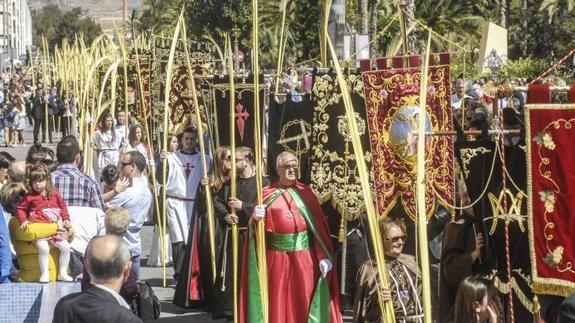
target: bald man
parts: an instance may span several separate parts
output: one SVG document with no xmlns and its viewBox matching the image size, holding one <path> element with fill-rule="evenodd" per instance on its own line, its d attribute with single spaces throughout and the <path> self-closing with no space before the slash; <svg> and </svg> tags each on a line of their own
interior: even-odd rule
<svg viewBox="0 0 575 323">
<path fill-rule="evenodd" d="M 92 322 L 141 322 L 143 321 L 132 313 L 128 304 L 119 294 L 122 284 L 128 279 L 131 268 L 131 258 L 129 249 L 120 237 L 109 235 L 93 238 L 87 247 L 85 260 L 87 269 L 91 276 L 91 287 L 79 293 L 72 294 L 63 298 L 56 304 L 53 323 Z"/>
</svg>

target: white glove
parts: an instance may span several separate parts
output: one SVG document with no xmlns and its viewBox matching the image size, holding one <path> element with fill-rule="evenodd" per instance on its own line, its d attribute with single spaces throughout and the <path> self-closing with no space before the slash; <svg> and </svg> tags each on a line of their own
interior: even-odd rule
<svg viewBox="0 0 575 323">
<path fill-rule="evenodd" d="M 331 271 L 331 270 L 333 266 L 332 262 L 328 259 L 324 259 L 319 262 L 319 268 L 323 278 L 325 278 L 328 272 Z"/>
<path fill-rule="evenodd" d="M 266 209 L 265 211 L 266 205 L 256 205 L 254 208 L 253 216 L 254 220 L 259 221 L 265 217 Z"/>
</svg>

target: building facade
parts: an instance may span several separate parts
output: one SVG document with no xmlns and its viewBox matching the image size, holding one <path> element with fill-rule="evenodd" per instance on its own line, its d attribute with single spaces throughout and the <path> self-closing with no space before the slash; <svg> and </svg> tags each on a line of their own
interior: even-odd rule
<svg viewBox="0 0 575 323">
<path fill-rule="evenodd" d="M 30 9 L 27 0 L 0 0 L 0 68 L 4 69 L 11 66 L 19 60 L 25 58 L 27 51 L 32 44 L 32 21 Z"/>
</svg>

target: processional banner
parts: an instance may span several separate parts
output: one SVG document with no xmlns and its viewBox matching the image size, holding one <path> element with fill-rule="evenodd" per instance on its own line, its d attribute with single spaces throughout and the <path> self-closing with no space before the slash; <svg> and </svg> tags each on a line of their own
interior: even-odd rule
<svg viewBox="0 0 575 323">
<path fill-rule="evenodd" d="M 235 79 L 235 93 L 231 94 L 228 75 L 224 77 L 216 76 L 212 79 L 207 81 L 208 86 L 214 107 L 213 107 L 215 123 L 214 131 L 215 141 L 218 146 L 230 145 L 230 113 L 230 102 L 233 94 L 235 100 L 234 105 L 235 118 L 233 122 L 235 130 L 235 141 L 236 147 L 243 146 L 249 147 L 253 149 L 255 145 L 255 112 L 254 101 L 255 93 L 253 81 L 253 76 L 245 79 L 239 78 Z M 264 87 L 262 82 L 259 90 L 260 124 L 262 136 L 263 136 L 264 102 Z M 263 80 L 263 76 L 260 76 L 260 80 Z"/>
<path fill-rule="evenodd" d="M 182 41 L 178 41 L 174 58 L 174 62 L 169 101 L 171 109 L 169 116 L 169 127 L 168 132 L 174 134 L 178 134 L 186 127 L 193 124 L 199 124 L 196 120 L 193 108 L 193 97 L 190 85 L 190 78 L 186 64 L 185 52 Z M 151 101 L 153 109 L 153 118 L 158 121 L 163 120 L 164 112 L 165 88 L 167 76 L 167 68 L 170 51 L 170 39 L 154 36 L 154 45 L 151 69 Z M 193 72 L 195 76 L 202 76 L 211 73 L 215 66 L 215 61 L 208 45 L 203 43 L 188 41 L 186 45 L 190 54 L 190 60 Z M 196 85 L 202 123 L 203 124 L 207 123 L 207 116 L 206 107 L 200 87 L 201 80 L 197 79 Z"/>
<path fill-rule="evenodd" d="M 566 297 L 575 291 L 575 248 L 573 242 L 573 232 L 575 232 L 575 152 L 574 148 L 575 136 L 575 104 L 550 104 L 549 86 L 532 86 L 529 90 L 526 117 L 528 192 L 528 210 L 529 234 L 534 291 L 538 293 L 552 294 Z M 569 97 L 575 99 L 573 87 Z M 535 105 L 532 98 L 540 99 Z"/>
<path fill-rule="evenodd" d="M 281 152 L 286 151 L 292 152 L 299 159 L 300 175 L 300 180 L 308 185 L 310 180 L 309 163 L 309 156 L 311 152 L 312 129 L 313 119 L 313 104 L 309 95 L 303 95 L 301 101 L 293 102 L 291 95 L 288 94 L 282 103 L 277 102 L 274 98 L 270 98 L 270 103 L 268 111 L 268 173 L 272 182 L 277 177 L 275 173 L 275 161 L 277 157 Z"/>
<path fill-rule="evenodd" d="M 533 321 L 533 314 L 539 312 L 539 307 L 533 300 L 531 269 L 529 258 L 529 244 L 527 228 L 526 177 L 526 163 L 525 142 L 520 142 L 513 146 L 506 146 L 502 152 L 500 144 L 489 139 L 474 141 L 461 141 L 455 143 L 455 151 L 461 171 L 471 201 L 476 203 L 472 207 L 476 218 L 475 227 L 478 232 L 482 232 L 485 239 L 485 246 L 482 250 L 481 261 L 481 272 L 485 273 L 493 282 L 495 287 L 503 294 L 508 294 L 512 289 L 515 311 L 515 317 L 517 321 Z M 509 250 L 511 273 L 511 283 L 507 277 L 506 242 L 505 227 L 508 223 Z M 505 156 L 505 173 L 503 169 L 502 160 Z M 505 187 L 503 187 L 503 173 L 506 177 Z"/>
<path fill-rule="evenodd" d="M 422 115 L 419 107 L 421 71 L 419 67 L 419 57 L 414 65 L 412 60 L 411 68 L 396 68 L 364 72 L 363 77 L 369 134 L 373 159 L 372 168 L 375 179 L 375 188 L 378 214 L 384 218 L 399 201 L 407 215 L 415 221 L 417 212 L 416 203 L 416 180 L 417 138 L 418 118 Z M 455 200 L 453 166 L 453 137 L 445 136 L 427 136 L 426 141 L 426 216 L 430 217 L 435 210 L 437 200 L 450 210 Z M 449 131 L 453 129 L 451 114 L 450 65 L 430 66 L 428 70 L 428 89 L 425 117 L 426 132 Z M 398 58 L 392 58 L 396 63 Z"/>
<path fill-rule="evenodd" d="M 321 203 L 330 202 L 335 208 L 348 222 L 355 219 L 366 209 L 353 148 L 341 91 L 334 73 L 315 73 L 312 96 L 314 106 L 312 134 L 312 150 L 310 154 L 311 171 L 310 184 L 316 192 Z M 359 73 L 348 73 L 345 77 L 350 93 L 361 142 L 364 150 L 363 156 L 369 168 L 372 156 L 369 150 L 369 139 L 367 129 L 362 78 Z M 370 182 L 373 182 L 373 177 L 370 172 Z"/>
</svg>

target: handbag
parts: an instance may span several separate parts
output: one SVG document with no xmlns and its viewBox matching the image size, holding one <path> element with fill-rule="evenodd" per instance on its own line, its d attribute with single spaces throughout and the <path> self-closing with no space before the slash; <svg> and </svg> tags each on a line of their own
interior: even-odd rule
<svg viewBox="0 0 575 323">
<path fill-rule="evenodd" d="M 138 282 L 138 294 L 134 300 L 132 305 L 136 313 L 144 322 L 157 320 L 160 316 L 161 310 L 161 304 L 158 298 L 150 285 L 147 281 Z"/>
</svg>

